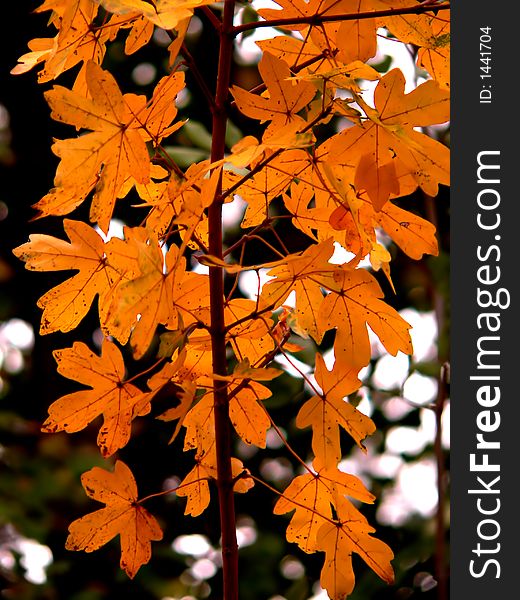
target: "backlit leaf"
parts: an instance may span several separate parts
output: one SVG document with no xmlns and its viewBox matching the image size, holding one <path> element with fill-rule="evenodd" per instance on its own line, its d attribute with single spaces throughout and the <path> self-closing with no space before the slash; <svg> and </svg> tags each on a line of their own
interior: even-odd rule
<svg viewBox="0 0 520 600">
<path fill-rule="evenodd" d="M 92 388 L 65 395 L 50 406 L 49 415 L 41 430 L 48 432 L 62 431 L 75 432 L 84 428 L 101 414 L 104 420 L 98 436 L 98 444 L 103 455 L 108 457 L 127 444 L 130 437 L 132 421 L 136 416 L 146 414 L 150 409 L 149 403 L 138 388 L 125 380 L 125 367 L 122 356 L 116 345 L 104 339 L 101 356 L 95 355 L 83 342 L 75 342 L 72 347 L 55 351 L 54 355 L 58 365 L 58 372 L 64 376 Z"/>
<path fill-rule="evenodd" d="M 70 550 L 84 550 L 89 553 L 96 550 L 120 534 L 121 550 L 121 567 L 130 578 L 134 577 L 141 566 L 149 561 L 151 556 L 151 541 L 161 540 L 163 536 L 162 531 L 156 519 L 143 507 L 138 503 L 137 486 L 132 473 L 124 462 L 117 460 L 113 474 L 97 466 L 82 475 L 81 480 L 88 496 L 106 505 L 105 507 L 74 521 L 69 527 L 69 535 L 66 542 L 66 548 Z"/>
</svg>

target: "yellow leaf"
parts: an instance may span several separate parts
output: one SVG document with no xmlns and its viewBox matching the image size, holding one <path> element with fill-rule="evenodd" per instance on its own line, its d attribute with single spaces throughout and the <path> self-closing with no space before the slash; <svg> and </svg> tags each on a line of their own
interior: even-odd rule
<svg viewBox="0 0 520 600">
<path fill-rule="evenodd" d="M 123 462 L 117 460 L 113 474 L 96 466 L 82 475 L 81 480 L 88 496 L 105 504 L 105 507 L 74 521 L 69 527 L 69 535 L 66 542 L 67 550 L 83 550 L 91 552 L 100 548 L 117 535 L 120 535 L 121 549 L 121 567 L 132 579 L 141 566 L 149 561 L 151 556 L 151 541 L 161 540 L 163 536 L 161 528 L 155 518 L 144 508 L 138 504 L 137 488 L 135 480 L 129 468 Z"/>
<path fill-rule="evenodd" d="M 278 129 L 295 121 L 304 123 L 297 115 L 313 98 L 316 92 L 314 86 L 307 82 L 300 82 L 294 83 L 286 80 L 290 77 L 290 69 L 283 60 L 277 58 L 268 52 L 265 52 L 259 64 L 259 70 L 269 94 L 268 98 L 250 93 L 235 86 L 230 89 L 239 109 L 249 117 L 263 121 L 267 120 L 271 121 L 269 131 L 273 133 Z"/>
<path fill-rule="evenodd" d="M 399 207 L 389 201 L 375 216 L 375 218 L 384 230 L 407 255 L 416 260 L 421 259 L 424 253 L 436 256 L 438 253 L 438 245 L 435 233 L 435 226 L 431 223 L 414 214 Z"/>
<path fill-rule="evenodd" d="M 125 14 L 131 12 L 138 12 L 144 16 L 157 26 L 167 30 L 176 28 L 181 21 L 192 16 L 194 9 L 200 6 L 211 4 L 213 0 L 105 0 L 95 0 L 110 12 L 121 14 Z"/>
<path fill-rule="evenodd" d="M 197 460 L 196 464 L 184 479 L 183 479 L 176 492 L 179 497 L 187 497 L 187 502 L 185 508 L 184 514 L 194 517 L 199 516 L 208 507 L 210 500 L 210 494 L 208 481 L 210 477 L 208 472 L 201 461 Z"/>
<path fill-rule="evenodd" d="M 315 463 L 316 469 L 336 467 L 342 456 L 340 442 L 340 426 L 349 433 L 361 449 L 365 450 L 362 441 L 376 430 L 372 420 L 343 399 L 361 386 L 361 382 L 358 378 L 355 371 L 336 368 L 329 372 L 321 355 L 317 354 L 315 375 L 317 383 L 322 389 L 322 393 L 315 395 L 304 403 L 297 416 L 296 424 L 300 429 L 311 425 L 313 430 L 312 446 L 315 456 Z"/>
<path fill-rule="evenodd" d="M 319 343 L 323 335 L 324 331 L 320 326 L 318 315 L 319 308 L 323 300 L 322 283 L 316 279 L 315 274 L 319 273 L 323 279 L 328 271 L 333 272 L 335 266 L 328 262 L 334 251 L 332 237 L 320 244 L 311 246 L 300 255 L 291 255 L 286 259 L 285 264 L 270 270 L 267 274 L 274 278 L 266 283 L 262 289 L 261 298 L 263 305 L 267 306 L 280 307 L 294 289 L 296 293 L 296 314 L 299 327 L 306 331 Z"/>
<path fill-rule="evenodd" d="M 393 554 L 390 548 L 383 542 L 370 536 L 375 530 L 365 522 L 357 519 L 357 511 L 353 512 L 350 503 L 344 499 L 337 502 L 336 507 L 337 521 L 323 523 L 318 532 L 321 548 L 326 554 L 325 560 L 320 579 L 322 587 L 327 590 L 331 600 L 342 600 L 353 591 L 355 581 L 351 556 L 356 553 L 386 582 L 390 584 L 394 582 L 393 570 L 390 563 L 393 558 Z"/>
<path fill-rule="evenodd" d="M 127 241 L 123 245 L 137 251 L 139 270 L 137 274 L 117 287 L 113 295 L 107 318 L 107 331 L 122 343 L 126 343 L 131 334 L 130 342 L 136 359 L 144 355 L 150 344 L 158 324 L 162 324 L 173 331 L 178 328 L 178 311 L 182 309 L 184 322 L 188 324 L 196 320 L 196 311 L 202 306 L 207 294 L 207 277 L 194 273 L 185 271 L 185 258 L 179 255 L 179 249 L 173 243 L 164 258 L 155 233 L 143 228 L 126 229 Z"/>
<path fill-rule="evenodd" d="M 264 386 L 252 381 L 233 394 L 234 389 L 238 388 L 236 384 L 230 386 L 229 391 L 232 396 L 229 403 L 229 408 L 230 420 L 238 434 L 245 443 L 251 445 L 251 444 L 264 449 L 266 445 L 266 433 L 271 425 L 270 420 L 264 408 L 261 404 L 261 401 L 271 396 L 270 390 Z"/>
<path fill-rule="evenodd" d="M 100 296 L 99 307 L 101 326 L 105 326 L 107 305 L 113 285 L 122 278 L 126 268 L 130 272 L 132 265 L 132 257 L 128 255 L 122 263 L 111 252 L 118 247 L 118 242 L 112 239 L 109 244 L 105 244 L 97 232 L 85 223 L 64 219 L 64 229 L 71 243 L 43 234 L 34 234 L 30 236 L 30 241 L 14 250 L 14 254 L 26 263 L 26 269 L 39 271 L 78 270 L 77 274 L 50 290 L 38 300 L 38 306 L 43 309 L 40 333 L 45 334 L 57 331 L 67 332 L 75 328 L 87 313 L 97 294 Z"/>
<path fill-rule="evenodd" d="M 339 165 L 348 164 L 357 167 L 356 186 L 358 190 L 366 189 L 376 209 L 380 209 L 391 194 L 397 194 L 397 161 L 401 162 L 410 174 L 426 193 L 433 196 L 437 194 L 438 184 L 449 185 L 449 150 L 445 146 L 422 133 L 415 131 L 414 127 L 430 125 L 447 121 L 449 116 L 450 93 L 433 81 L 423 83 L 410 93 L 404 94 L 405 79 L 400 69 L 393 69 L 381 79 L 375 91 L 375 110 L 358 99 L 369 120 L 337 134 L 330 142 L 331 163 Z M 374 184 L 375 170 L 380 181 Z M 403 195 L 404 189 L 398 192 Z"/>
<path fill-rule="evenodd" d="M 336 328 L 336 337 L 334 343 L 334 351 L 337 364 L 341 368 L 360 368 L 368 364 L 371 355 L 367 324 L 379 338 L 389 353 L 395 356 L 399 350 L 407 354 L 412 354 L 412 346 L 409 331 L 411 327 L 396 311 L 381 300 L 383 294 L 376 280 L 365 270 L 343 266 L 336 269 L 334 273 L 334 285 L 327 281 L 331 293 L 326 296 L 321 305 L 318 320 L 319 325 L 325 330 Z"/>
<path fill-rule="evenodd" d="M 98 435 L 98 444 L 103 455 L 108 457 L 127 444 L 130 438 L 132 421 L 136 416 L 146 414 L 150 409 L 148 398 L 143 396 L 140 390 L 132 384 L 125 381 L 125 367 L 122 356 L 116 345 L 105 339 L 103 343 L 101 356 L 96 356 L 83 342 L 75 342 L 72 347 L 55 351 L 54 355 L 58 365 L 58 372 L 68 378 L 90 387 L 91 389 L 70 393 L 54 402 L 49 408 L 49 416 L 41 429 L 46 432 L 65 431 L 69 433 L 78 431 L 84 428 L 101 414 L 105 417 Z"/>
</svg>

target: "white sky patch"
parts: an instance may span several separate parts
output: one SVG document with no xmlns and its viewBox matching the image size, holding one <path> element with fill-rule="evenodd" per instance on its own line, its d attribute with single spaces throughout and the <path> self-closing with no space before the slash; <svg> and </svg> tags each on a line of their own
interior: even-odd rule
<svg viewBox="0 0 520 600">
<path fill-rule="evenodd" d="M 222 209 L 222 220 L 224 228 L 229 228 L 237 226 L 242 220 L 247 204 L 243 199 L 235 195 L 233 201 L 223 204 Z"/>
<path fill-rule="evenodd" d="M 409 371 L 409 363 L 408 356 L 399 351 L 395 357 L 388 354 L 383 355 L 377 362 L 374 372 L 372 380 L 375 386 L 380 389 L 400 389 L 407 378 Z"/>
<path fill-rule="evenodd" d="M 420 424 L 418 428 L 406 426 L 398 426 L 390 428 L 387 434 L 386 441 L 386 450 L 396 455 L 405 454 L 413 456 L 418 454 L 424 450 L 427 445 L 433 443 L 435 435 L 435 419 L 434 412 L 428 409 L 420 409 Z"/>
<path fill-rule="evenodd" d="M 305 375 L 309 375 L 313 370 L 309 365 L 303 362 L 292 356 L 290 357 L 290 361 L 286 356 L 282 354 L 277 354 L 275 359 L 278 364 L 282 366 L 286 373 L 296 378 L 303 378 L 302 372 Z"/>
<path fill-rule="evenodd" d="M 204 580 L 213 577 L 216 573 L 218 569 L 214 562 L 206 558 L 203 558 L 196 561 L 191 567 L 190 572 L 195 579 L 200 580 Z"/>
<path fill-rule="evenodd" d="M 151 84 L 156 78 L 157 74 L 157 68 L 152 64 L 148 62 L 143 62 L 136 66 L 133 70 L 131 75 L 134 82 L 138 85 L 143 86 Z"/>
<path fill-rule="evenodd" d="M 265 459 L 260 466 L 260 474 L 266 479 L 275 482 L 284 481 L 288 481 L 294 477 L 293 469 L 289 461 L 283 457 L 278 459 Z"/>
<path fill-rule="evenodd" d="M 411 308 L 407 308 L 398 312 L 412 327 L 410 331 L 414 350 L 413 357 L 416 362 L 434 360 L 437 352 L 436 344 L 437 334 L 437 324 L 434 311 L 424 312 L 419 312 Z"/>
<path fill-rule="evenodd" d="M 266 447 L 270 449 L 274 449 L 281 448 L 284 444 L 284 443 L 278 432 L 272 427 L 266 432 Z M 287 436 L 286 432 L 283 428 L 279 427 L 278 428 L 281 434 L 286 438 Z"/>
<path fill-rule="evenodd" d="M 192 256 L 190 260 L 191 264 L 191 268 L 193 272 L 200 274 L 207 275 L 209 274 L 209 266 L 201 264 L 196 258 L 195 256 Z"/>
<path fill-rule="evenodd" d="M 25 570 L 25 579 L 30 582 L 36 584 L 42 584 L 46 582 L 46 573 L 45 569 L 52 563 L 53 557 L 51 550 L 47 546 L 43 545 L 32 539 L 20 538 L 13 543 L 13 549 L 21 555 L 20 564 Z"/>
<path fill-rule="evenodd" d="M 111 219 L 108 231 L 106 235 L 97 225 L 94 228 L 96 232 L 100 235 L 105 243 L 106 243 L 113 237 L 124 239 L 124 228 L 125 224 L 121 220 L 117 219 Z"/>
<path fill-rule="evenodd" d="M 358 391 L 358 394 L 362 396 L 361 400 L 357 406 L 357 410 L 369 417 L 371 417 L 374 409 L 373 404 L 368 397 L 363 388 Z"/>
<path fill-rule="evenodd" d="M 364 466 L 364 470 L 374 477 L 394 479 L 404 463 L 403 459 L 399 456 L 388 454 L 369 457 L 366 465 Z"/>
<path fill-rule="evenodd" d="M 189 535 L 181 535 L 174 540 L 172 547 L 177 553 L 197 557 L 205 556 L 212 548 L 207 537 L 199 534 L 193 534 Z"/>
<path fill-rule="evenodd" d="M 414 403 L 423 405 L 433 401 L 437 393 L 437 382 L 434 378 L 423 375 L 417 372 L 413 372 L 403 385 L 403 396 Z"/>
<path fill-rule="evenodd" d="M 385 490 L 381 503 L 376 516 L 378 521 L 383 524 L 399 527 L 406 523 L 416 512 L 425 517 L 431 517 L 437 505 L 436 468 L 435 461 L 431 459 L 424 459 L 415 463 L 405 464 L 400 470 L 396 483 L 393 488 Z"/>
<path fill-rule="evenodd" d="M 382 411 L 385 416 L 385 418 L 391 421 L 398 421 L 410 412 L 415 409 L 411 404 L 401 397 L 397 396 L 393 396 L 388 400 L 383 403 L 382 407 Z"/>
<path fill-rule="evenodd" d="M 301 578 L 305 573 L 305 568 L 299 560 L 292 556 L 286 556 L 282 561 L 280 566 L 280 570 L 283 576 L 288 579 L 292 580 L 296 580 Z"/>
<path fill-rule="evenodd" d="M 249 299 L 256 300 L 259 289 L 261 290 L 264 284 L 274 278 L 267 275 L 268 269 L 260 269 L 257 271 L 252 270 L 248 271 L 244 271 L 239 274 L 239 281 L 238 286 L 242 293 Z"/>
<path fill-rule="evenodd" d="M 35 338 L 32 326 L 28 323 L 19 318 L 15 318 L 3 323 L 0 327 L 0 344 L 4 341 L 20 350 L 30 350 L 33 348 Z"/>
<path fill-rule="evenodd" d="M 244 525 L 237 527 L 236 532 L 238 548 L 242 548 L 254 544 L 257 538 L 257 532 L 255 528 L 251 525 Z"/>
</svg>

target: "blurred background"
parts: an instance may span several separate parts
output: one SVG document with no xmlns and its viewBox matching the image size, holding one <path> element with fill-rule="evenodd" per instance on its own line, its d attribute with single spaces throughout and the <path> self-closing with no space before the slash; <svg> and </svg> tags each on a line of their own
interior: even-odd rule
<svg viewBox="0 0 520 600">
<path fill-rule="evenodd" d="M 35 72 L 16 77 L 9 74 L 30 39 L 54 35 L 46 26 L 47 16 L 29 13 L 38 4 L 23 0 L 9 5 L 0 55 L 0 431 L 0 597 L 18 600 L 98 600 L 118 597 L 143 600 L 188 600 L 220 597 L 218 510 L 215 501 L 200 518 L 183 517 L 184 501 L 173 494 L 151 500 L 146 506 L 164 526 L 164 541 L 153 544 L 153 558 L 131 582 L 119 568 L 118 539 L 91 555 L 64 550 L 69 522 L 101 506 L 85 498 L 79 475 L 95 465 L 108 467 L 95 446 L 96 424 L 77 434 L 41 434 L 40 429 L 50 403 L 78 387 L 56 374 L 52 351 L 81 338 L 94 349 L 101 342 L 93 310 L 74 333 L 38 337 L 40 314 L 36 299 L 64 278 L 62 273 L 28 273 L 12 254 L 12 249 L 28 240 L 29 233 L 43 232 L 64 237 L 60 218 L 29 222 L 35 212 L 30 208 L 51 188 L 57 160 L 50 151 L 51 139 L 71 136 L 70 128 L 51 122 L 42 92 L 50 86 L 38 86 Z M 366 443 L 368 453 L 363 456 L 346 436 L 341 439 L 345 453 L 341 468 L 360 477 L 377 497 L 376 504 L 362 509 L 377 533 L 395 552 L 396 585 L 388 587 L 355 555 L 354 565 L 357 581 L 351 600 L 407 599 L 442 600 L 435 574 L 436 553 L 442 551 L 447 565 L 449 541 L 449 403 L 447 391 L 438 389 L 441 365 L 449 360 L 449 195 L 445 188 L 434 201 L 419 192 L 398 204 L 436 223 L 441 254 L 414 262 L 392 245 L 392 276 L 398 295 L 394 295 L 385 280 L 376 273 L 388 301 L 413 325 L 414 357 L 389 357 L 375 340 L 371 365 L 363 371 L 364 386 L 356 398 L 358 408 L 373 418 L 378 430 Z M 242 600 L 300 600 L 328 598 L 318 584 L 323 554 L 306 555 L 283 537 L 289 517 L 272 515 L 275 496 L 258 486 L 237 500 Z M 183 454 L 178 443 L 168 446 L 172 426 L 152 419 L 136 420 L 131 443 L 118 454 L 133 469 L 142 496 L 175 486 L 190 467 L 192 457 Z M 114 73 L 122 90 L 148 94 L 167 71 L 167 37 L 157 31 L 151 44 L 129 58 L 118 40 L 110 47 L 104 65 Z M 179 132 L 171 152 L 182 168 L 208 156 L 210 115 L 188 71 L 188 88 L 178 99 L 180 117 L 190 116 L 190 125 Z M 273 381 L 273 397 L 265 402 L 302 457 L 309 459 L 310 431 L 295 428 L 294 417 L 309 391 L 298 371 L 288 366 L 288 374 Z M 265 452 L 239 443 L 235 453 L 275 488 L 283 490 L 299 468 L 272 430 Z M 186 42 L 212 90 L 219 42 L 209 23 L 195 16 Z M 371 63 L 383 72 L 400 65 L 412 87 L 423 76 L 414 65 L 415 49 L 385 38 L 382 31 L 381 50 Z M 233 76 L 235 83 L 249 89 L 258 83 L 256 35 L 238 40 Z M 226 207 L 226 242 L 230 245 L 239 238 L 243 203 L 238 199 Z M 235 111 L 228 141 L 230 145 L 247 133 L 261 132 Z M 310 373 L 316 346 L 308 339 L 298 356 L 300 372 Z M 245 297 L 254 297 L 258 285 L 255 274 L 243 274 L 239 288 Z M 306 238 L 295 229 L 290 232 L 290 251 L 304 249 Z M 438 470 L 440 464 L 445 494 L 438 511 Z M 345 124 L 333 120 L 321 134 L 329 136 Z M 88 206 L 77 208 L 72 218 L 88 220 Z M 320 349 L 329 358 L 332 339 L 326 337 Z M 115 223 L 136 225 L 121 211 Z M 236 20 L 252 18 L 250 8 L 243 8 Z M 433 133 L 447 143 L 446 125 Z M 65 73 L 58 83 L 71 84 L 73 74 Z M 267 38 L 274 32 L 263 29 L 260 35 Z M 261 249 L 247 246 L 252 256 Z"/>
</svg>

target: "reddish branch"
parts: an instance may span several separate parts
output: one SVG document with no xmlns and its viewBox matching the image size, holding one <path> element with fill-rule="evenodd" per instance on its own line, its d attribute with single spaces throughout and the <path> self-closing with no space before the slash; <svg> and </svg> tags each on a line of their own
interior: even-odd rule
<svg viewBox="0 0 520 600">
<path fill-rule="evenodd" d="M 296 25 L 307 24 L 313 26 L 328 22 L 335 22 L 376 18 L 382 18 L 392 16 L 411 14 L 417 14 L 441 10 L 445 10 L 450 8 L 450 2 L 446 2 L 439 4 L 419 4 L 416 6 L 397 9 L 393 9 L 343 14 L 317 14 L 308 16 L 284 18 L 261 21 L 242 24 L 232 28 L 232 34 L 237 35 L 246 31 L 263 27 L 288 27 L 292 25 Z"/>
<path fill-rule="evenodd" d="M 231 444 L 232 438 L 229 411 L 228 391 L 226 382 L 216 380 L 214 390 L 215 436 L 217 464 L 217 485 L 218 489 L 222 546 L 224 600 L 238 600 L 238 551 L 236 532 L 231 455 Z M 229 34 L 232 28 L 235 0 L 225 0 L 220 37 L 220 46 L 217 81 L 214 106 L 212 113 L 212 135 L 211 162 L 216 162 L 224 158 L 227 115 L 226 106 L 229 92 L 230 76 L 233 54 L 233 36 Z M 211 325 L 210 329 L 211 337 L 213 369 L 214 373 L 225 376 L 227 372 L 224 308 L 223 268 L 211 266 L 209 272 Z M 208 210 L 209 232 L 209 253 L 222 259 L 223 249 L 222 226 L 222 183 L 220 179 L 216 192 L 214 201 Z"/>
<path fill-rule="evenodd" d="M 446 477 L 444 461 L 444 454 L 442 446 L 442 416 L 447 397 L 447 385 L 449 378 L 449 368 L 447 362 L 442 366 L 438 381 L 438 391 L 435 406 L 436 432 L 434 444 L 437 467 L 437 478 L 438 500 L 436 514 L 436 541 L 435 564 L 435 572 L 438 584 L 438 600 L 447 600 L 448 596 L 446 566 L 446 526 L 444 513 L 445 509 L 446 491 Z"/>
</svg>

